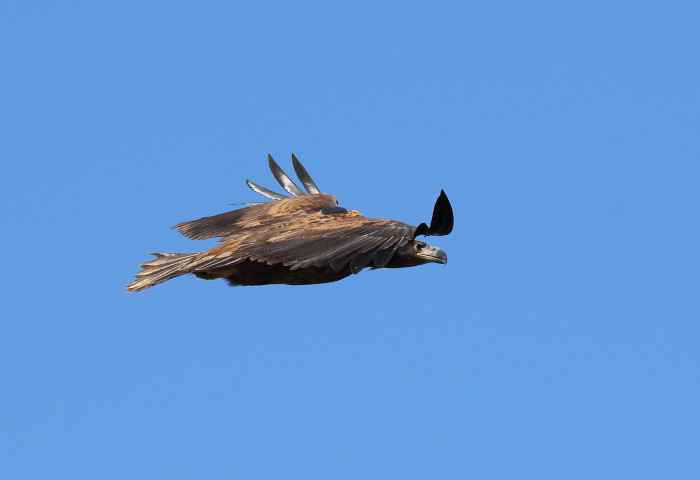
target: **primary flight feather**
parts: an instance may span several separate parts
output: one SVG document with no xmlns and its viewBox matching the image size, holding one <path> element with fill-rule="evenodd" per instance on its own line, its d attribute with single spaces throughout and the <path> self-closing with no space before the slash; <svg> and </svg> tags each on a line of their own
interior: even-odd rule
<svg viewBox="0 0 700 480">
<path fill-rule="evenodd" d="M 178 276 L 191 273 L 202 279 L 224 278 L 232 285 L 255 285 L 278 284 L 298 285 L 327 283 L 342 279 L 365 268 L 399 268 L 431 263 L 448 263 L 445 252 L 415 239 L 421 235 L 448 235 L 453 227 L 453 211 L 443 190 L 435 203 L 430 227 L 424 223 L 416 227 L 399 221 L 366 218 L 356 211 L 339 207 L 335 197 L 321 192 L 297 158 L 292 155 L 294 169 L 307 194 L 303 192 L 268 154 L 268 162 L 273 175 L 289 196 L 277 193 L 248 181 L 248 186 L 256 192 L 272 200 L 221 214 L 181 223 L 175 226 L 182 234 L 192 239 L 220 238 L 220 245 L 204 252 L 190 253 L 154 253 L 155 259 L 140 265 L 142 269 L 125 289 L 130 292 L 140 291 Z"/>
</svg>

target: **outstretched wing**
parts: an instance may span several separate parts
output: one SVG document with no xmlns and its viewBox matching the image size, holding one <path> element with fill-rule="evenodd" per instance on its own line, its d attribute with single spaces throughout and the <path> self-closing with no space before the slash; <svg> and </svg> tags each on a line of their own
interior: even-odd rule
<svg viewBox="0 0 700 480">
<path fill-rule="evenodd" d="M 416 227 L 397 221 L 377 219 L 367 219 L 356 211 L 332 215 L 319 214 L 278 225 L 271 229 L 256 229 L 202 254 L 194 271 L 200 272 L 226 268 L 246 260 L 251 260 L 273 264 L 280 263 L 294 270 L 313 266 L 318 267 L 329 266 L 338 272 L 348 266 L 353 274 L 369 266 L 380 268 L 385 267 L 397 251 L 411 242 Z"/>
<path fill-rule="evenodd" d="M 306 195 L 291 179 L 274 160 L 271 155 L 268 155 L 269 168 L 278 182 L 292 197 L 277 193 L 246 180 L 248 185 L 253 191 L 273 200 L 274 202 L 258 203 L 248 207 L 193 221 L 183 222 L 173 227 L 178 229 L 182 234 L 192 239 L 204 239 L 216 237 L 228 237 L 241 234 L 242 230 L 288 222 L 296 218 L 301 218 L 318 213 L 325 210 L 337 207 L 338 203 L 333 195 L 322 194 L 308 173 L 293 153 L 292 160 L 294 168 L 300 180 L 310 195 Z"/>
<path fill-rule="evenodd" d="M 259 227 L 268 227 L 275 224 L 283 223 L 316 214 L 325 209 L 336 207 L 338 202 L 334 196 L 327 194 L 315 194 L 281 199 L 276 201 L 257 204 L 244 208 L 192 221 L 179 223 L 173 227 L 177 229 L 184 235 L 192 239 L 203 239 L 219 237 L 227 237 L 238 234 L 247 229 Z"/>
</svg>

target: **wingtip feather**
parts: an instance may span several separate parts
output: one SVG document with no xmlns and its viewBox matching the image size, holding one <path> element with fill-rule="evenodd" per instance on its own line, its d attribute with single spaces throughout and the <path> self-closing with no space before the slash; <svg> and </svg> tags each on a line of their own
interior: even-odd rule
<svg viewBox="0 0 700 480">
<path fill-rule="evenodd" d="M 307 171 L 303 166 L 296 156 L 292 152 L 292 161 L 295 172 L 297 176 L 309 194 L 316 194 L 321 193 L 319 189 Z"/>
<path fill-rule="evenodd" d="M 291 179 L 277 163 L 269 153 L 268 155 L 268 161 L 269 167 L 275 178 L 282 187 L 289 193 L 294 196 L 304 195 L 304 193 Z"/>
</svg>

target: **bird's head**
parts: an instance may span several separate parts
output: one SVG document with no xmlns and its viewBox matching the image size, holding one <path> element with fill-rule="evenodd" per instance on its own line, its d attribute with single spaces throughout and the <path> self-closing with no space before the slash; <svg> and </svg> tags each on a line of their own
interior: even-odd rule
<svg viewBox="0 0 700 480">
<path fill-rule="evenodd" d="M 401 268 L 422 265 L 428 263 L 432 263 L 447 264 L 447 255 L 442 249 L 428 245 L 425 242 L 414 240 L 397 251 L 397 253 L 386 266 L 386 268 Z"/>
<path fill-rule="evenodd" d="M 411 245 L 411 249 L 410 247 L 404 255 L 409 255 L 421 260 L 425 263 L 434 263 L 447 264 L 447 254 L 440 248 L 431 246 L 421 241 L 414 240 Z"/>
</svg>

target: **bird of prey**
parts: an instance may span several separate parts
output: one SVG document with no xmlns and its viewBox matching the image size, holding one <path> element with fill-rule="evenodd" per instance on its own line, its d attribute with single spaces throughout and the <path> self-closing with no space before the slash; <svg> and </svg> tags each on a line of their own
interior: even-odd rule
<svg viewBox="0 0 700 480">
<path fill-rule="evenodd" d="M 141 270 L 126 288 L 127 292 L 137 292 L 182 275 L 191 273 L 202 279 L 224 278 L 233 286 L 277 284 L 300 285 L 334 282 L 367 268 L 400 268 L 432 263 L 447 264 L 447 257 L 444 251 L 416 239 L 420 235 L 448 235 L 453 229 L 453 211 L 443 189 L 435 204 L 430 226 L 423 223 L 416 227 L 399 221 L 367 218 L 357 211 L 339 207 L 335 197 L 321 192 L 297 158 L 292 154 L 293 167 L 301 183 L 309 194 L 304 193 L 279 166 L 268 154 L 269 166 L 275 178 L 290 196 L 279 194 L 246 180 L 252 190 L 272 200 L 216 215 L 178 224 L 173 227 L 192 240 L 220 237 L 220 245 L 204 252 L 188 253 L 152 253 L 156 258 L 141 265 Z"/>
</svg>

